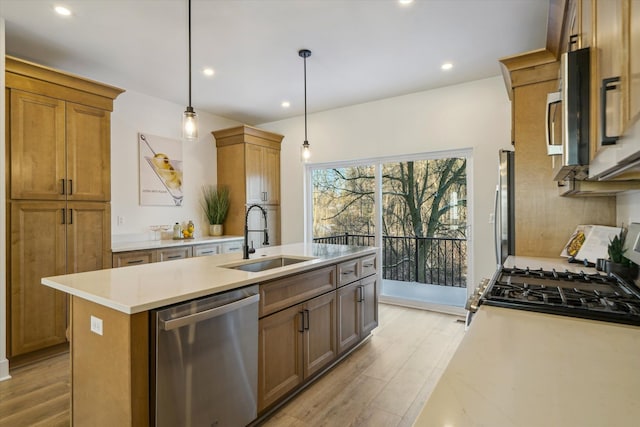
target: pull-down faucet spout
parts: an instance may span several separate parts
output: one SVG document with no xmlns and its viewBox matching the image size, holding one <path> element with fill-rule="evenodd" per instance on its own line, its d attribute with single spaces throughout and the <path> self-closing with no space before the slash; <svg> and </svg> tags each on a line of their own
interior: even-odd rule
<svg viewBox="0 0 640 427">
<path fill-rule="evenodd" d="M 255 204 L 248 207 L 246 212 L 245 219 L 244 234 L 243 255 L 243 259 L 249 259 L 249 254 L 256 252 L 254 247 L 249 248 L 248 241 L 248 236 L 249 232 L 260 232 L 264 233 L 264 238 L 263 245 L 269 245 L 268 233 L 267 226 L 267 211 L 260 205 Z M 248 217 L 250 212 L 253 208 L 257 208 L 261 210 L 263 215 L 264 221 L 264 230 L 249 230 L 248 225 Z"/>
</svg>

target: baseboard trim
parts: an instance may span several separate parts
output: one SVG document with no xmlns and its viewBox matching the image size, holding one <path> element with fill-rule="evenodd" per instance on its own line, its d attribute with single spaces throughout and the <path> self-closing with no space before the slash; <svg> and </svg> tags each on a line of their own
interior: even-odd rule
<svg viewBox="0 0 640 427">
<path fill-rule="evenodd" d="M 379 295 L 379 302 L 389 304 L 412 308 L 432 311 L 464 317 L 466 316 L 466 310 L 462 307 L 443 305 L 414 300 L 383 295 Z"/>
<path fill-rule="evenodd" d="M 10 379 L 11 379 L 11 377 L 9 373 L 9 363 L 8 359 L 4 358 L 6 359 L 0 360 L 0 381 L 4 381 Z"/>
</svg>

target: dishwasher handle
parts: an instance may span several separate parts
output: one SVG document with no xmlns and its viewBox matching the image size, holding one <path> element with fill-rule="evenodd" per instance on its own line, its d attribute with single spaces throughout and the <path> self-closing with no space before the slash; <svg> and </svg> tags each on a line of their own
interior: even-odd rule
<svg viewBox="0 0 640 427">
<path fill-rule="evenodd" d="M 220 316 L 254 303 L 258 302 L 260 298 L 259 293 L 245 298 L 214 308 L 174 319 L 166 320 L 158 320 L 160 329 L 167 331 L 184 326 L 193 324 L 216 317 Z"/>
</svg>

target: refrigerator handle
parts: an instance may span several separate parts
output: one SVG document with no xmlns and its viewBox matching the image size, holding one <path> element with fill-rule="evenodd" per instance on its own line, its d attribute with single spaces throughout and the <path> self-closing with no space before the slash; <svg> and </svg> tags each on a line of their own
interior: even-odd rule
<svg viewBox="0 0 640 427">
<path fill-rule="evenodd" d="M 496 260 L 497 265 L 500 266 L 501 264 L 500 248 L 501 244 L 499 224 L 499 207 L 500 187 L 498 184 L 496 187 L 494 203 L 494 244 Z"/>
</svg>

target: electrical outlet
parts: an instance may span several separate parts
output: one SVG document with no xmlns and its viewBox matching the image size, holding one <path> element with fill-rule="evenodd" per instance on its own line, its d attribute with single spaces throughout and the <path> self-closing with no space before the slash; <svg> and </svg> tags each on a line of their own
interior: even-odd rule
<svg viewBox="0 0 640 427">
<path fill-rule="evenodd" d="M 91 316 L 91 325 L 90 327 L 91 331 L 97 334 L 102 336 L 103 334 L 103 320 L 94 316 Z"/>
<path fill-rule="evenodd" d="M 493 224 L 495 220 L 495 216 L 494 213 L 490 213 L 489 218 L 489 223 L 492 224 Z"/>
<path fill-rule="evenodd" d="M 123 216 L 117 216 L 117 225 L 120 226 L 124 224 L 125 220 Z"/>
</svg>

